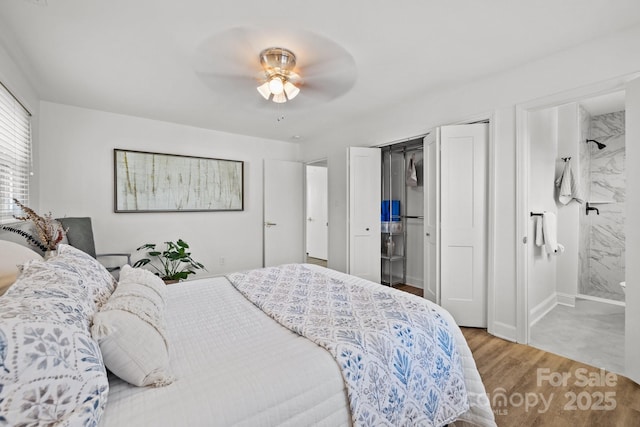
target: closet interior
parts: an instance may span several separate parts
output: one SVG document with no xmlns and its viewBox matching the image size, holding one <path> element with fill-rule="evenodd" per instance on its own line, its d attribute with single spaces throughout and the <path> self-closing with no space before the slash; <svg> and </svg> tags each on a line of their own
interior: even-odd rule
<svg viewBox="0 0 640 427">
<path fill-rule="evenodd" d="M 381 215 L 381 278 L 382 284 L 390 286 L 406 284 L 420 288 L 424 287 L 424 229 L 423 137 L 382 147 L 381 163 L 382 171 L 381 192 L 382 196 Z"/>
</svg>

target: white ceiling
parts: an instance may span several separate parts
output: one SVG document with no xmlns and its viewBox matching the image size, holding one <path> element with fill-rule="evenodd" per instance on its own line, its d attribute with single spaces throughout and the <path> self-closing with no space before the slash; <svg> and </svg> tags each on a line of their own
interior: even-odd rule
<svg viewBox="0 0 640 427">
<path fill-rule="evenodd" d="M 285 141 L 321 141 L 324 130 L 359 120 L 365 133 L 367 112 L 398 104 L 407 97 L 465 83 L 526 63 L 640 23 L 640 0 L 538 0 L 529 2 L 509 0 L 327 0 L 311 2 L 286 0 L 271 2 L 254 0 L 1 0 L 0 5 L 0 40 L 28 77 L 42 100 Z M 300 66 L 304 69 L 304 58 L 314 57 L 314 48 L 332 47 L 353 59 L 354 84 L 341 96 L 312 100 L 303 87 L 300 97 L 279 107 L 262 99 L 251 82 L 235 96 L 229 95 L 229 85 L 198 72 L 207 43 L 236 43 L 227 35 L 259 28 L 252 42 L 255 53 L 241 51 L 248 63 L 256 59 L 260 50 L 276 43 L 289 47 L 297 45 Z M 217 46 L 218 51 L 229 51 L 229 46 Z M 220 64 L 214 57 L 209 64 Z M 232 71 L 243 74 L 238 66 Z"/>
<path fill-rule="evenodd" d="M 625 110 L 625 91 L 620 91 L 586 99 L 580 101 L 580 104 L 589 112 L 591 116 L 594 116 L 611 113 Z"/>
</svg>

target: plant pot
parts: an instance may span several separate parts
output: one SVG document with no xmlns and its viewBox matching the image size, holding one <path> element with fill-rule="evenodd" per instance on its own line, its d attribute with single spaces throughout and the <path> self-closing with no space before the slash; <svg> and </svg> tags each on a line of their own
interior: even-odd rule
<svg viewBox="0 0 640 427">
<path fill-rule="evenodd" d="M 45 260 L 49 260 L 48 259 L 56 256 L 57 254 L 57 249 L 49 249 L 51 250 L 46 250 L 43 257 Z"/>
<path fill-rule="evenodd" d="M 163 279 L 164 283 L 167 285 L 178 283 L 180 281 L 177 279 Z"/>
</svg>

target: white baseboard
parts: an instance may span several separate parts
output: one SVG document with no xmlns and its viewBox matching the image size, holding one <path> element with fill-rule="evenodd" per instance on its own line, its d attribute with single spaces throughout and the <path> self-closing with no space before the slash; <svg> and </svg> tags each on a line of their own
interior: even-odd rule
<svg viewBox="0 0 640 427">
<path fill-rule="evenodd" d="M 563 305 L 573 307 L 575 307 L 576 295 L 567 294 L 558 292 L 556 293 L 557 297 L 557 303 Z"/>
<path fill-rule="evenodd" d="M 626 302 L 608 299 L 592 296 L 584 294 L 578 294 L 576 299 L 581 299 L 595 301 L 614 305 L 627 307 L 626 306 Z"/>
<path fill-rule="evenodd" d="M 493 322 L 493 325 L 489 325 L 488 333 L 495 336 L 509 341 L 516 342 L 516 328 L 514 325 L 510 325 L 500 322 Z"/>
<path fill-rule="evenodd" d="M 558 301 L 556 293 L 555 292 L 535 307 L 530 310 L 529 317 L 529 327 L 531 327 L 546 315 L 550 311 L 557 305 Z"/>
</svg>

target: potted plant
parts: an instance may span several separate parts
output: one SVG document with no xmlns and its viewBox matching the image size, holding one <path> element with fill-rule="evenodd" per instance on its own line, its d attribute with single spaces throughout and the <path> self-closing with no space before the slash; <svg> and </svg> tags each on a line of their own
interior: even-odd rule
<svg viewBox="0 0 640 427">
<path fill-rule="evenodd" d="M 155 274 L 159 276 L 166 283 L 174 283 L 180 280 L 187 279 L 190 274 L 196 274 L 196 269 L 205 269 L 203 264 L 194 260 L 191 255 L 187 250 L 190 246 L 184 241 L 178 238 L 177 242 L 169 241 L 165 242 L 165 249 L 161 251 L 156 249 L 156 244 L 147 243 L 137 248 L 138 251 L 143 250 L 147 251 L 148 258 L 143 258 L 136 261 L 133 266 L 136 268 L 148 265 L 153 268 Z M 157 260 L 160 264 L 160 266 L 153 264 L 152 259 Z"/>
<path fill-rule="evenodd" d="M 14 198 L 13 201 L 24 212 L 23 216 L 14 215 L 14 218 L 21 221 L 31 222 L 35 231 L 35 235 L 16 227 L 0 225 L 0 228 L 23 236 L 28 242 L 44 252 L 45 259 L 56 253 L 57 246 L 63 239 L 67 231 L 62 226 L 59 221 L 55 220 L 52 216 L 51 212 L 41 215 L 37 214 L 34 210 L 23 204 L 18 200 Z"/>
</svg>

